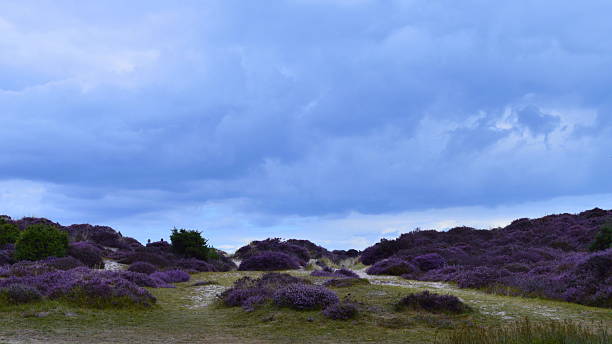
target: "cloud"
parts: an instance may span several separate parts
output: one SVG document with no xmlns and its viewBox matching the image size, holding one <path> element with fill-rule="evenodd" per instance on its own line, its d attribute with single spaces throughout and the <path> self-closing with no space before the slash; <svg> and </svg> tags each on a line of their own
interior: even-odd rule
<svg viewBox="0 0 612 344">
<path fill-rule="evenodd" d="M 191 219 L 201 219 L 202 205 L 219 204 L 228 218 L 243 213 L 246 220 L 231 225 L 262 233 L 287 218 L 345 216 L 353 213 L 377 215 L 471 206 L 496 207 L 550 199 L 612 192 L 610 148 L 612 141 L 612 104 L 607 94 L 612 46 L 608 42 L 610 4 L 602 0 L 579 5 L 548 2 L 499 4 L 442 2 L 284 1 L 267 4 L 214 1 L 104 3 L 44 2 L 0 5 L 0 122 L 0 180 L 13 186 L 0 207 L 20 213 L 29 201 L 40 215 L 102 221 L 146 222 L 155 214 L 186 209 Z M 43 207 L 29 185 L 44 186 L 50 205 Z M 11 205 L 20 189 L 24 195 L 15 207 Z"/>
</svg>

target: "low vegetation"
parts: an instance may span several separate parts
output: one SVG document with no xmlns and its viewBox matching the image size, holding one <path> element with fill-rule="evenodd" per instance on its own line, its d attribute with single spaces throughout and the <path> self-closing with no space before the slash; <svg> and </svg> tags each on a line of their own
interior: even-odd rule
<svg viewBox="0 0 612 344">
<path fill-rule="evenodd" d="M 289 342 L 506 343 L 607 343 L 610 339 L 604 329 L 612 327 L 611 281 L 612 249 L 604 248 L 611 212 L 596 209 L 576 215 L 560 215 L 534 220 L 518 220 L 506 228 L 488 231 L 460 228 L 444 233 L 420 231 L 392 240 L 385 240 L 365 250 L 360 260 L 371 265 L 367 267 L 358 261 L 359 250 L 330 251 L 306 240 L 267 239 L 253 242 L 237 251 L 235 258 L 242 260 L 238 268 L 227 255 L 211 247 L 199 231 L 174 229 L 169 242 L 162 240 L 144 245 L 107 227 L 86 225 L 62 226 L 45 219 L 26 218 L 15 221 L 0 215 L 0 238 L 8 238 L 0 249 L 0 342 L 128 341 L 137 343 L 194 342 Z M 41 245 L 41 238 L 47 238 L 49 245 Z M 589 308 L 575 303 L 600 307 Z"/>
</svg>

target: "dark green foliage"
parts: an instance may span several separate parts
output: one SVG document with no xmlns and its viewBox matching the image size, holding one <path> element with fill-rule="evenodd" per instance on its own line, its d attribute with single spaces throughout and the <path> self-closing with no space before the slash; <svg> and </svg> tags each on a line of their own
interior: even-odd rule
<svg viewBox="0 0 612 344">
<path fill-rule="evenodd" d="M 594 241 L 592 243 L 589 248 L 592 251 L 598 251 L 607 249 L 612 247 L 612 223 L 608 223 L 601 226 L 599 231 L 596 236 Z"/>
<path fill-rule="evenodd" d="M 0 246 L 15 243 L 18 239 L 20 235 L 20 231 L 17 225 L 13 224 L 2 219 L 0 219 Z"/>
<path fill-rule="evenodd" d="M 202 237 L 201 232 L 196 230 L 176 229 L 175 227 L 172 232 L 170 239 L 172 243 L 172 250 L 177 254 L 187 257 L 191 257 L 203 260 L 215 259 L 219 256 L 214 249 L 208 246 L 206 239 Z"/>
<path fill-rule="evenodd" d="M 68 245 L 68 238 L 67 234 L 49 225 L 41 224 L 30 225 L 22 234 L 15 244 L 15 258 L 18 260 L 38 260 L 53 256 L 54 257 L 62 257 L 66 256 Z"/>
</svg>

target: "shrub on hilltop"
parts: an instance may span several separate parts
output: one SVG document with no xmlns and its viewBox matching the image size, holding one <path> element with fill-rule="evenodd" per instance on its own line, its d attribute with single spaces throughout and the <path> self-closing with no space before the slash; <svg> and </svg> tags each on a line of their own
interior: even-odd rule
<svg viewBox="0 0 612 344">
<path fill-rule="evenodd" d="M 75 243 L 70 243 L 67 254 L 77 259 L 87 266 L 91 268 L 102 268 L 104 264 L 102 257 L 102 252 L 99 248 L 92 244 L 87 242 L 73 242 Z"/>
<path fill-rule="evenodd" d="M 18 260 L 37 260 L 52 256 L 57 257 L 61 257 L 65 256 L 68 248 L 68 237 L 66 233 L 48 225 L 40 224 L 35 224 L 26 228 L 17 241 L 15 247 L 15 258 Z"/>
<path fill-rule="evenodd" d="M 595 251 L 604 250 L 612 247 L 612 223 L 606 223 L 600 227 L 599 231 L 591 245 L 589 247 L 590 251 Z"/>
<path fill-rule="evenodd" d="M 242 271 L 265 271 L 284 270 L 299 269 L 300 265 L 298 261 L 293 257 L 287 254 L 280 252 L 263 252 L 256 255 L 248 257 L 242 261 L 238 269 Z"/>
<path fill-rule="evenodd" d="M 14 244 L 18 239 L 21 233 L 18 226 L 3 219 L 0 219 L 0 246 L 3 246 L 7 244 Z"/>
<path fill-rule="evenodd" d="M 184 257 L 190 257 L 205 260 L 214 259 L 218 257 L 216 250 L 209 247 L 206 239 L 202 237 L 201 232 L 196 230 L 176 229 L 176 228 L 172 230 L 170 238 L 173 252 Z"/>
</svg>

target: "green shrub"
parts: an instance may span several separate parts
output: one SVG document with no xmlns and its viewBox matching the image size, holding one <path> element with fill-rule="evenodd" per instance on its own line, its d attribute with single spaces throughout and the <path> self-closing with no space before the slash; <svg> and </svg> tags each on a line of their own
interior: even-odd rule
<svg viewBox="0 0 612 344">
<path fill-rule="evenodd" d="M 7 222 L 0 218 L 0 246 L 8 244 L 11 244 L 16 242 L 20 235 L 20 230 L 15 224 Z"/>
<path fill-rule="evenodd" d="M 215 259 L 219 257 L 215 249 L 208 246 L 206 239 L 202 237 L 201 232 L 196 230 L 176 229 L 176 228 L 172 230 L 170 238 L 172 245 L 172 249 L 175 253 L 187 257 L 191 257 L 204 260 Z"/>
<path fill-rule="evenodd" d="M 41 224 L 35 224 L 25 229 L 17 241 L 15 247 L 15 259 L 20 260 L 31 260 L 31 261 L 43 259 L 51 256 L 58 257 L 66 256 L 68 245 L 68 237 L 66 233 L 59 230 L 52 226 Z"/>
<path fill-rule="evenodd" d="M 608 223 L 601 226 L 599 231 L 596 236 L 595 239 L 589 248 L 592 251 L 598 251 L 607 249 L 612 247 L 612 223 Z"/>
</svg>

